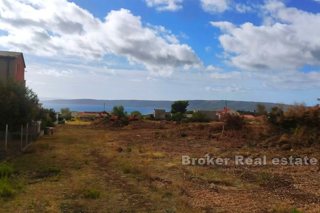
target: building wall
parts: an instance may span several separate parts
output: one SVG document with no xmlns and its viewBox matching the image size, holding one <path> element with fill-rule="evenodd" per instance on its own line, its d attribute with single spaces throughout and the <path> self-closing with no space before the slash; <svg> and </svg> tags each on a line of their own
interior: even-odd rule
<svg viewBox="0 0 320 213">
<path fill-rule="evenodd" d="M 161 109 L 155 109 L 154 112 L 154 118 L 157 120 L 162 120 L 166 119 L 166 111 Z"/>
<path fill-rule="evenodd" d="M 5 82 L 9 79 L 22 83 L 25 83 L 25 69 L 23 60 L 22 56 L 17 57 L 19 58 L 8 58 L 6 57 L 0 58 L 0 80 L 4 82 Z M 9 77 L 8 74 L 8 70 L 9 72 Z"/>
<path fill-rule="evenodd" d="M 23 60 L 22 56 L 20 56 L 15 60 L 14 64 L 15 62 L 14 66 L 16 67 L 15 78 L 16 81 L 24 83 L 25 81 L 25 69 Z"/>
<path fill-rule="evenodd" d="M 6 59 L 2 58 L 0 58 L 0 80 L 2 81 L 6 81 L 7 79 L 7 63 Z"/>
</svg>

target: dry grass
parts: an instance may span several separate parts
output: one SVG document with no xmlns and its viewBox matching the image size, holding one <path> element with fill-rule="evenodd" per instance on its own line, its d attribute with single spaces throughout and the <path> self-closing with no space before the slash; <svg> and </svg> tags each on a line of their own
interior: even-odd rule
<svg viewBox="0 0 320 213">
<path fill-rule="evenodd" d="M 266 149 L 247 146 L 242 138 L 236 137 L 236 132 L 229 132 L 222 138 L 216 138 L 211 136 L 220 131 L 218 124 L 189 124 L 177 125 L 172 123 L 150 122 L 146 123 L 134 123 L 122 129 L 98 129 L 93 126 L 75 123 L 59 127 L 53 136 L 43 138 L 33 145 L 28 153 L 10 161 L 17 172 L 16 177 L 24 186 L 16 192 L 13 198 L 0 201 L 1 208 L 0 212 L 178 212 L 291 212 L 295 209 L 305 212 L 319 212 L 320 206 L 320 176 L 314 167 L 263 167 L 237 167 L 233 166 L 223 167 L 181 166 L 181 155 L 187 154 L 200 157 L 207 153 L 211 153 L 215 156 L 231 156 L 235 154 L 253 155 L 267 154 L 271 156 L 291 155 L 290 153 L 279 150 Z M 310 155 L 320 158 L 319 153 L 310 148 L 304 148 L 293 153 L 297 155 Z"/>
</svg>

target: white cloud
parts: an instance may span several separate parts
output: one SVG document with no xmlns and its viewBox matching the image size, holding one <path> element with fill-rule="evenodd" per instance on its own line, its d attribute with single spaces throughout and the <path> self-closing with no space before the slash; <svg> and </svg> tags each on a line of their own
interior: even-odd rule
<svg viewBox="0 0 320 213">
<path fill-rule="evenodd" d="M 229 9 L 230 5 L 230 0 L 201 0 L 201 5 L 204 11 L 211 13 L 221 13 Z"/>
<path fill-rule="evenodd" d="M 174 71 L 186 65 L 192 67 L 200 64 L 200 61 L 192 49 L 187 44 L 180 44 L 178 39 L 169 31 L 163 27 L 143 24 L 139 16 L 134 16 L 129 10 L 123 9 L 116 11 L 111 11 L 102 21 L 92 15 L 92 14 L 73 3 L 66 0 L 54 0 L 46 2 L 38 0 L 18 0 L 16 1 L 0 0 L 0 30 L 7 32 L 8 35 L 4 35 L 0 36 L 0 46 L 6 48 L 28 52 L 40 56 L 64 56 L 81 57 L 88 60 L 97 60 L 108 54 L 112 54 L 125 57 L 131 62 L 144 65 L 149 71 L 157 75 L 169 75 Z"/>
<path fill-rule="evenodd" d="M 318 71 L 313 71 L 306 73 L 301 72 L 297 71 L 294 71 L 290 72 L 279 72 L 271 74 L 271 75 L 267 73 L 257 73 L 254 78 L 264 81 L 264 83 L 267 87 L 272 88 L 279 89 L 284 90 L 282 89 L 295 90 L 306 90 L 313 89 L 315 88 L 320 89 L 320 72 Z"/>
<path fill-rule="evenodd" d="M 159 11 L 176 11 L 182 9 L 182 4 L 183 0 L 145 0 L 148 6 L 150 7 L 154 7 Z"/>
<path fill-rule="evenodd" d="M 252 12 L 256 6 L 249 2 L 250 1 L 243 3 L 236 3 L 236 0 L 201 0 L 201 3 L 202 9 L 206 12 L 214 14 L 218 13 L 222 13 L 227 11 L 230 10 L 240 13 L 245 13 Z"/>
<path fill-rule="evenodd" d="M 205 71 L 212 72 L 218 71 L 222 69 L 221 68 L 213 66 L 214 65 L 210 65 L 206 67 L 205 66 Z"/>
<path fill-rule="evenodd" d="M 238 12 L 241 13 L 245 13 L 250 12 L 254 9 L 252 7 L 246 4 L 236 4 L 234 9 Z"/>
<path fill-rule="evenodd" d="M 235 25 L 229 22 L 225 21 L 221 21 L 217 22 L 210 22 L 212 26 L 214 26 L 220 28 L 220 30 L 224 31 L 225 32 L 229 32 L 235 29 L 236 27 Z"/>
<path fill-rule="evenodd" d="M 224 22 L 212 22 L 212 25 L 220 28 L 225 33 L 219 37 L 221 44 L 227 54 L 229 54 L 229 61 L 235 66 L 244 70 L 276 70 L 280 71 L 291 70 L 296 70 L 306 65 L 316 66 L 320 65 L 320 42 L 319 38 L 320 32 L 320 28 L 315 26 L 320 26 L 320 14 L 311 13 L 294 8 L 287 8 L 281 1 L 268 1 L 264 7 L 265 17 L 265 25 L 257 26 L 250 23 L 246 23 L 236 27 L 232 23 Z"/>
<path fill-rule="evenodd" d="M 244 88 L 240 87 L 236 85 L 233 85 L 229 86 L 225 86 L 215 87 L 207 86 L 205 89 L 206 91 L 211 92 L 228 93 L 235 93 L 244 92 L 247 90 Z"/>
<path fill-rule="evenodd" d="M 215 72 L 211 74 L 210 75 L 211 78 L 217 80 L 231 80 L 229 79 L 236 80 L 240 80 L 241 78 L 242 77 L 240 72 L 235 72 L 236 71 L 232 72 Z"/>
</svg>

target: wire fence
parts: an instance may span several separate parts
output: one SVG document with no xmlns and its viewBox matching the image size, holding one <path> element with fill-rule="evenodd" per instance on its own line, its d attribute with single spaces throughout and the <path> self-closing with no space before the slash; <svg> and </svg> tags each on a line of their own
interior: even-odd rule
<svg viewBox="0 0 320 213">
<path fill-rule="evenodd" d="M 18 154 L 26 150 L 30 145 L 32 143 L 38 138 L 40 132 L 39 131 L 39 127 L 38 123 L 34 122 L 29 124 L 21 125 L 20 129 L 18 129 L 12 130 L 9 125 L 3 126 L 5 127 L 0 126 L 0 160 L 2 160 L 8 157 L 9 156 L 13 156 Z"/>
</svg>

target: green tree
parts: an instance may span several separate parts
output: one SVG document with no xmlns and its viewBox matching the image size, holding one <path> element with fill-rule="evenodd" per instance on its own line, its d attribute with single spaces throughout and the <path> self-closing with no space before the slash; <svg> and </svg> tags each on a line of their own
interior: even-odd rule
<svg viewBox="0 0 320 213">
<path fill-rule="evenodd" d="M 141 112 L 137 111 L 134 111 L 130 113 L 131 116 L 137 118 L 137 119 L 141 119 L 142 117 L 142 116 Z"/>
<path fill-rule="evenodd" d="M 71 120 L 72 118 L 72 114 L 69 108 L 63 108 L 60 110 L 61 116 L 61 117 L 65 119 L 66 120 Z"/>
<path fill-rule="evenodd" d="M 47 127 L 53 127 L 55 122 L 57 121 L 56 112 L 52 109 L 47 109 L 41 108 L 39 111 L 37 118 L 37 120 L 41 120 L 41 128 L 43 129 Z"/>
<path fill-rule="evenodd" d="M 171 113 L 175 114 L 176 113 L 181 113 L 183 114 L 187 112 L 187 107 L 189 106 L 189 102 L 187 101 L 177 101 L 173 103 L 171 107 Z"/>
<path fill-rule="evenodd" d="M 127 113 L 125 111 L 123 106 L 114 106 L 112 111 L 112 115 L 119 117 L 117 118 L 122 118 L 127 117 Z"/>
<path fill-rule="evenodd" d="M 39 102 L 37 95 L 30 89 L 18 83 L 12 82 L 7 82 L 4 84 L 0 82 L 0 128 L 3 128 L 4 125 L 8 124 L 11 129 L 18 129 L 21 125 L 35 120 L 38 114 L 40 109 Z"/>
<path fill-rule="evenodd" d="M 200 112 L 194 112 L 192 115 L 191 119 L 189 119 L 193 122 L 208 122 L 211 120 L 209 119 L 208 119 L 206 115 Z"/>
<path fill-rule="evenodd" d="M 124 126 L 129 124 L 129 120 L 127 115 L 127 111 L 126 113 L 123 106 L 115 106 L 112 111 L 112 115 L 117 117 L 117 118 L 113 124 L 113 126 L 120 127 Z"/>
<path fill-rule="evenodd" d="M 281 125 L 282 121 L 283 123 L 284 116 L 284 112 L 282 108 L 277 106 L 276 106 L 272 108 L 270 113 L 268 115 L 268 119 L 271 124 L 277 125 Z"/>
</svg>

